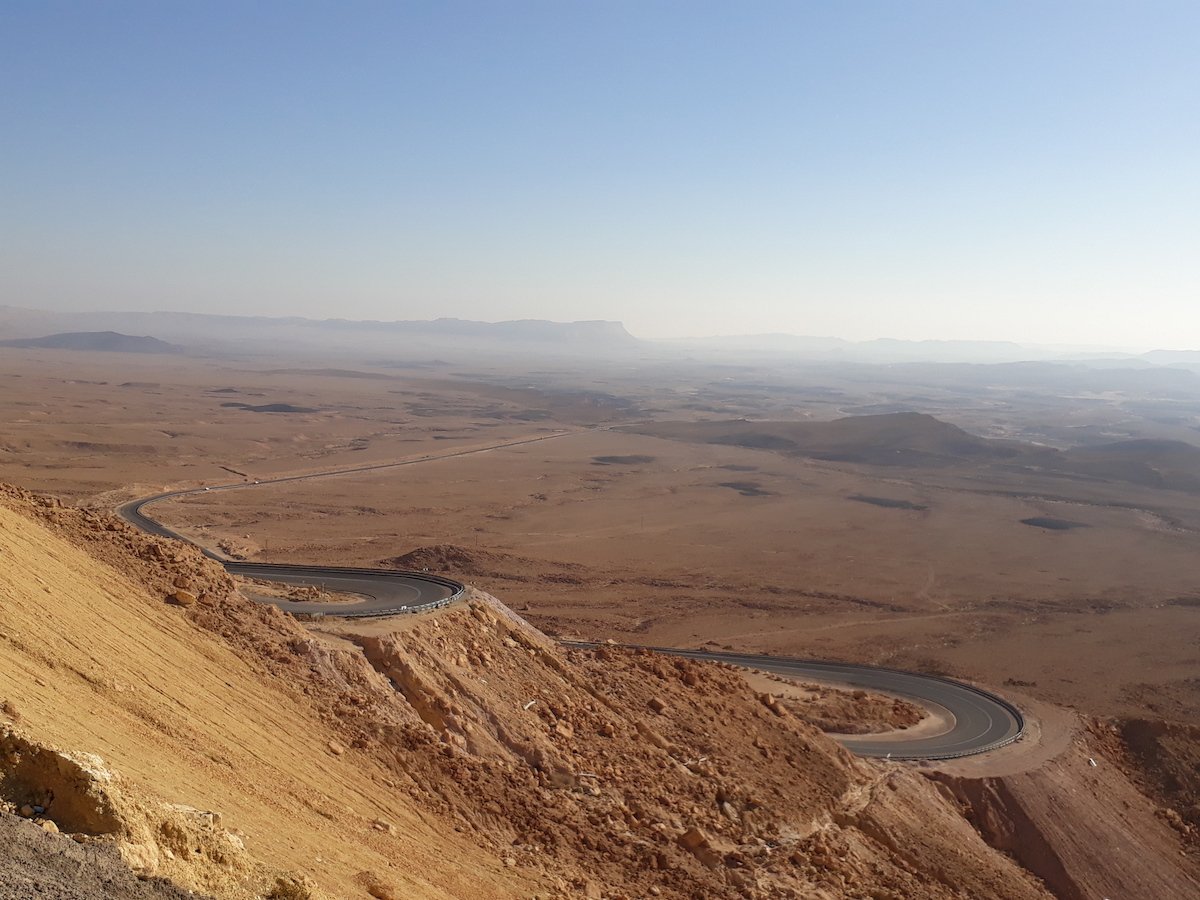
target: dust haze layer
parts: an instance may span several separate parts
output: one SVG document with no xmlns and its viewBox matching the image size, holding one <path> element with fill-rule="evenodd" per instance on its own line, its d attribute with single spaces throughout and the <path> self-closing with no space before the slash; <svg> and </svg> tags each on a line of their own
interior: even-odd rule
<svg viewBox="0 0 1200 900">
<path fill-rule="evenodd" d="M 200 314 L 196 313 L 86 310 L 65 313 L 0 305 L 0 337 L 27 342 L 66 338 L 77 349 L 87 349 L 83 334 L 47 335 L 49 329 L 87 329 L 93 343 L 114 332 L 144 334 L 206 352 L 252 351 L 259 354 L 300 353 L 309 355 L 340 349 L 351 352 L 396 353 L 392 361 L 429 362 L 423 355 L 438 352 L 458 360 L 467 355 L 507 356 L 533 352 L 547 357 L 578 356 L 602 358 L 656 357 L 665 359 L 696 358 L 718 364 L 760 365 L 763 361 L 805 361 L 825 364 L 892 365 L 947 364 L 1010 365 L 1009 378 L 1090 381 L 1094 385 L 1097 378 L 1168 383 L 1200 370 L 1200 351 L 1157 349 L 1145 353 L 1116 348 L 1029 344 L 1001 341 L 880 339 L 853 341 L 838 338 L 775 334 L 698 338 L 670 341 L 637 339 L 620 322 L 604 320 L 565 322 L 532 319 L 488 322 L 449 318 L 420 321 L 378 321 Z M 1029 364 L 1050 362 L 1056 369 Z"/>
</svg>

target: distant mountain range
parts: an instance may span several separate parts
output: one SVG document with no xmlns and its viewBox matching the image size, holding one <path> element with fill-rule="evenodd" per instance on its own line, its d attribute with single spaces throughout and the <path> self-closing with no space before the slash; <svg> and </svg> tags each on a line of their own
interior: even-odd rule
<svg viewBox="0 0 1200 900">
<path fill-rule="evenodd" d="M 44 333 L 60 323 L 90 330 L 149 334 L 202 351 L 242 350 L 275 351 L 316 348 L 359 351 L 399 359 L 459 350 L 469 353 L 521 353 L 534 351 L 544 355 L 609 355 L 635 351 L 643 345 L 617 321 L 554 322 L 542 320 L 518 320 L 493 323 L 447 318 L 424 321 L 357 321 L 341 319 L 316 320 L 297 317 L 253 317 L 174 312 L 87 312 L 62 314 L 0 306 L 0 337 L 25 338 Z"/>
<path fill-rule="evenodd" d="M 396 332 L 491 338 L 502 336 L 524 340 L 547 341 L 597 341 L 635 346 L 638 342 L 620 322 L 601 320 L 566 322 L 530 319 L 505 321 L 495 323 L 444 317 L 426 321 L 397 321 L 301 320 L 314 326 L 335 329 L 355 330 L 365 327 L 380 328 Z"/>
<path fill-rule="evenodd" d="M 1143 354 L 1075 347 L 1032 345 L 1001 341 L 921 340 L 880 339 L 856 342 L 839 338 L 774 334 L 713 337 L 676 341 L 645 341 L 632 336 L 620 322 L 604 320 L 565 322 L 530 319 L 488 322 L 443 317 L 430 320 L 367 321 L 292 317 L 236 316 L 178 312 L 130 312 L 108 311 L 60 313 L 0 306 L 0 338 L 23 339 L 58 331 L 147 334 L 203 352 L 281 352 L 319 348 L 372 354 L 380 361 L 443 358 L 454 350 L 460 355 L 537 353 L 550 356 L 625 357 L 633 353 L 643 357 L 741 363 L 951 364 L 1064 363 L 1085 370 L 1189 369 L 1200 373 L 1200 351 L 1157 350 Z M 1025 375 L 1036 380 L 1038 373 L 1031 369 Z"/>
<path fill-rule="evenodd" d="M 181 348 L 153 337 L 145 336 L 133 336 L 111 331 L 101 332 L 79 332 L 61 333 L 40 337 L 0 341 L 0 346 L 19 348 L 32 348 L 131 353 L 179 353 Z"/>
</svg>

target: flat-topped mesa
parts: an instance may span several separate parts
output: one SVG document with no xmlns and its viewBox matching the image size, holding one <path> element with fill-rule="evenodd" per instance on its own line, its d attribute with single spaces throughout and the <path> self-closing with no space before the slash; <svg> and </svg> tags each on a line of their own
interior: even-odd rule
<svg viewBox="0 0 1200 900">
<path fill-rule="evenodd" d="M 632 336 L 619 321 L 595 320 L 563 322 L 535 319 L 512 320 L 492 323 L 449 318 L 442 318 L 426 322 L 421 321 L 381 323 L 381 325 L 399 330 L 481 337 L 502 337 L 507 339 L 533 341 L 564 341 L 575 343 L 597 341 L 603 344 L 637 344 L 637 339 Z"/>
</svg>

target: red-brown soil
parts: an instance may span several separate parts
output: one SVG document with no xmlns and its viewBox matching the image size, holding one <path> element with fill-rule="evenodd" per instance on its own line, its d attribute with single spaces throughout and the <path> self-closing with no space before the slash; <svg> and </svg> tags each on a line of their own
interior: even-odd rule
<svg viewBox="0 0 1200 900">
<path fill-rule="evenodd" d="M 1091 733 L 1098 745 L 1103 747 L 1142 790 L 1161 805 L 1160 816 L 1194 845 L 1200 841 L 1200 728 L 1155 720 L 1135 719 L 1131 720 L 1099 721 L 1092 724 Z"/>
<path fill-rule="evenodd" d="M 922 386 L 912 401 L 969 430 L 966 439 L 937 425 L 900 466 L 869 455 L 823 461 L 775 449 L 684 441 L 604 429 L 639 419 L 824 419 L 902 405 L 897 388 L 859 376 L 812 389 L 677 371 L 532 376 L 442 369 L 420 375 L 352 365 L 277 368 L 167 357 L 154 361 L 24 351 L 0 362 L 12 391 L 1 396 L 0 474 L 97 508 L 87 514 L 18 496 L 13 508 L 48 525 L 67 547 L 14 526 L 0 534 L 30 562 L 3 568 L 5 632 L 27 635 L 0 645 L 0 692 L 40 744 L 98 752 L 146 795 L 217 810 L 250 837 L 248 874 L 309 868 L 323 889 L 360 895 L 368 870 L 419 895 L 513 894 L 645 896 L 649 889 L 807 896 L 1036 896 L 1041 889 L 1011 858 L 1065 896 L 1192 896 L 1195 730 L 1200 721 L 1194 569 L 1200 502 L 1185 483 L 1192 457 L 1176 444 L 1095 449 L 1126 440 L 1188 439 L 1195 423 L 1155 424 L 1154 406 L 1117 397 L 1086 404 L 993 391 L 980 398 Z M 1117 727 L 1013 764 L 1028 747 L 960 767 L 941 788 L 912 773 L 846 759 L 796 715 L 786 718 L 787 749 L 764 730 L 775 714 L 725 674 L 697 675 L 700 693 L 624 653 L 601 661 L 523 646 L 535 633 L 480 595 L 474 612 L 317 633 L 243 601 L 222 574 L 191 550 L 137 535 L 98 512 L 119 500 L 168 488 L 403 461 L 465 450 L 485 451 L 367 473 L 195 497 L 157 508 L 164 518 L 210 546 L 226 540 L 252 558 L 447 570 L 500 597 L 546 632 L 629 643 L 721 647 L 853 660 L 946 673 L 1116 720 Z M 715 778 L 766 811 L 736 818 L 696 790 L 672 748 L 690 751 L 704 739 L 736 746 L 748 734 L 755 753 L 736 751 Z M 1093 447 L 1073 455 L 1074 472 L 1008 468 L 1004 454 L 968 452 L 980 438 L 1037 439 L 1064 452 L 1079 436 Z M 635 761 L 589 793 L 558 784 L 558 772 L 622 766 L 588 730 L 611 724 L 613 748 Z M 782 763 L 802 742 L 816 754 L 811 784 Z M 903 717 L 864 697 L 871 726 Z M 222 405 L 229 402 L 317 410 L 272 414 Z M 646 846 L 664 854 L 669 868 L 646 874 Z M 161 602 L 182 588 L 198 598 L 184 610 Z M 202 864 L 192 881 L 232 889 Z M 824 724 L 850 725 L 843 697 Z M 321 771 L 288 769 L 297 757 L 324 761 Z M 470 878 L 454 882 L 443 861 L 451 855 Z M 100 575 L 79 561 L 78 546 L 106 567 Z M 1064 521 L 1087 527 L 1049 530 L 1026 521 Z M 541 748 L 550 767 L 514 748 Z M 1167 481 L 1142 476 L 1162 463 Z M 400 692 L 411 669 L 421 686 Z M 557 818 L 532 817 L 546 803 Z"/>
<path fill-rule="evenodd" d="M 504 598 L 550 633 L 675 647 L 713 644 L 743 650 L 851 660 L 947 673 L 994 685 L 1012 681 L 1037 696 L 1097 714 L 1137 717 L 1159 707 L 1161 716 L 1200 723 L 1200 701 L 1192 643 L 1198 607 L 1188 602 L 1200 506 L 1188 494 L 1090 485 L 1078 502 L 1046 500 L 1052 485 L 1026 485 L 1027 495 L 1010 496 L 955 473 L 933 482 L 781 457 L 770 452 L 596 432 L 408 467 L 392 474 L 356 475 L 196 497 L 158 508 L 167 521 L 210 543 L 223 536 L 261 535 L 271 546 L 258 558 L 426 568 L 455 574 Z M 722 487 L 730 465 L 753 466 L 766 496 L 746 497 Z M 1065 532 L 1031 528 L 1021 520 L 1048 513 L 1090 525 Z M 584 461 L 621 450 L 655 457 L 654 463 L 593 467 Z M 887 508 L 854 500 L 856 496 L 886 497 L 925 509 Z M 370 497 L 370 506 L 338 504 L 345 496 Z"/>
<path fill-rule="evenodd" d="M 1039 883 L 985 845 L 951 805 L 914 772 L 864 765 L 778 706 L 764 704 L 735 670 L 616 650 L 564 653 L 486 595 L 390 635 L 325 638 L 274 610 L 242 601 L 221 571 L 191 549 L 135 533 L 114 520 L 7 491 L 0 509 L 0 550 L 7 559 L 0 690 L 8 702 L 10 759 L 53 753 L 95 753 L 122 776 L 119 794 L 96 775 L 54 790 L 45 815 L 64 831 L 84 830 L 119 848 L 129 862 L 227 897 L 262 889 L 283 868 L 336 896 L 363 896 L 364 885 L 391 884 L 403 896 L 504 896 L 530 890 L 554 896 L 955 896 L 1044 897 Z M 171 837 L 189 818 L 159 819 L 162 800 L 186 804 L 208 820 L 210 848 L 184 860 Z M 27 766 L 11 802 L 22 803 L 49 776 Z M 161 599 L 185 578 L 199 595 L 183 609 Z M 71 799 L 95 796 L 106 818 L 84 820 Z M 245 851 L 215 853 L 225 833 L 235 834 Z"/>
<path fill-rule="evenodd" d="M 1200 860 L 1160 807 L 1138 790 L 1116 761 L 1088 740 L 1076 740 L 1068 751 L 1029 771 L 998 777 L 962 778 L 940 773 L 932 777 L 962 804 L 963 811 L 990 845 L 1008 854 L 1041 878 L 1055 896 L 1069 900 L 1086 900 L 1093 897 L 1129 897 L 1180 898 L 1194 895 L 1200 883 Z"/>
<path fill-rule="evenodd" d="M 792 713 L 827 733 L 846 734 L 865 734 L 907 729 L 921 722 L 926 714 L 921 708 L 900 698 L 884 696 L 859 689 L 843 690 L 824 685 L 802 683 L 783 690 L 780 702 Z"/>
</svg>

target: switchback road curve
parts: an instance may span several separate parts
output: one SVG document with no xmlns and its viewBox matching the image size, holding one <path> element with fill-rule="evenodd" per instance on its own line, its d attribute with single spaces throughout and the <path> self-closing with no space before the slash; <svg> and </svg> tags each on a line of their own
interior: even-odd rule
<svg viewBox="0 0 1200 900">
<path fill-rule="evenodd" d="M 361 568 L 252 563 L 227 560 L 207 548 L 199 547 L 205 555 L 221 564 L 231 575 L 300 587 L 312 587 L 352 596 L 357 598 L 335 603 L 270 598 L 271 602 L 288 612 L 349 617 L 372 617 L 424 611 L 446 605 L 462 596 L 465 586 L 450 579 L 426 573 Z M 189 539 L 152 519 L 143 510 L 146 505 L 189 494 L 195 491 L 177 491 L 133 501 L 118 507 L 117 512 L 125 520 L 149 533 L 190 543 Z"/>
<path fill-rule="evenodd" d="M 899 760 L 942 760 L 977 754 L 1002 747 L 1018 739 L 1024 733 L 1024 719 L 1016 707 L 994 694 L 955 680 L 897 670 L 828 661 L 669 648 L 639 648 L 691 659 L 722 662 L 800 680 L 832 683 L 898 696 L 943 713 L 947 726 L 932 733 L 915 730 L 912 736 L 899 731 L 885 735 L 839 736 L 840 743 L 859 756 Z M 204 554 L 221 563 L 232 575 L 296 586 L 312 586 L 356 596 L 361 599 L 331 603 L 309 602 L 270 598 L 271 602 L 290 612 L 346 617 L 379 616 L 422 611 L 446 605 L 461 597 L 466 587 L 456 581 L 429 573 L 360 568 L 252 563 L 228 560 L 202 546 Z M 122 518 L 150 534 L 195 543 L 151 518 L 144 509 L 151 504 L 188 495 L 310 479 L 412 464 L 498 448 L 491 447 L 389 464 L 274 479 L 168 492 L 127 502 L 116 509 Z M 568 646 L 586 648 L 598 646 L 588 642 L 563 642 Z M 563 435 L 551 435 L 533 439 L 544 440 Z"/>
<path fill-rule="evenodd" d="M 285 564 L 248 563 L 230 560 L 158 522 L 144 511 L 151 505 L 181 497 L 371 472 L 454 458 L 554 439 L 579 432 L 566 431 L 394 462 L 373 464 L 321 472 L 171 491 L 127 502 L 117 507 L 116 514 L 145 532 L 195 545 L 207 556 L 220 563 L 233 575 L 294 586 L 309 586 L 352 596 L 358 599 L 335 603 L 326 603 L 270 598 L 272 602 L 288 612 L 347 617 L 373 617 L 424 611 L 446 605 L 462 596 L 465 586 L 445 577 L 424 572 Z"/>
<path fill-rule="evenodd" d="M 906 735 L 902 730 L 882 735 L 836 736 L 843 746 L 860 756 L 898 760 L 932 760 L 957 758 L 997 749 L 1018 739 L 1024 731 L 1024 718 L 1015 706 L 989 692 L 955 680 L 886 668 L 836 662 L 761 655 L 654 647 L 640 648 L 662 654 L 698 660 L 722 662 L 802 681 L 829 683 L 902 697 L 927 708 L 932 707 L 949 714 L 945 728 L 928 734 Z M 584 642 L 566 642 L 569 646 L 594 647 L 598 644 Z"/>
</svg>

